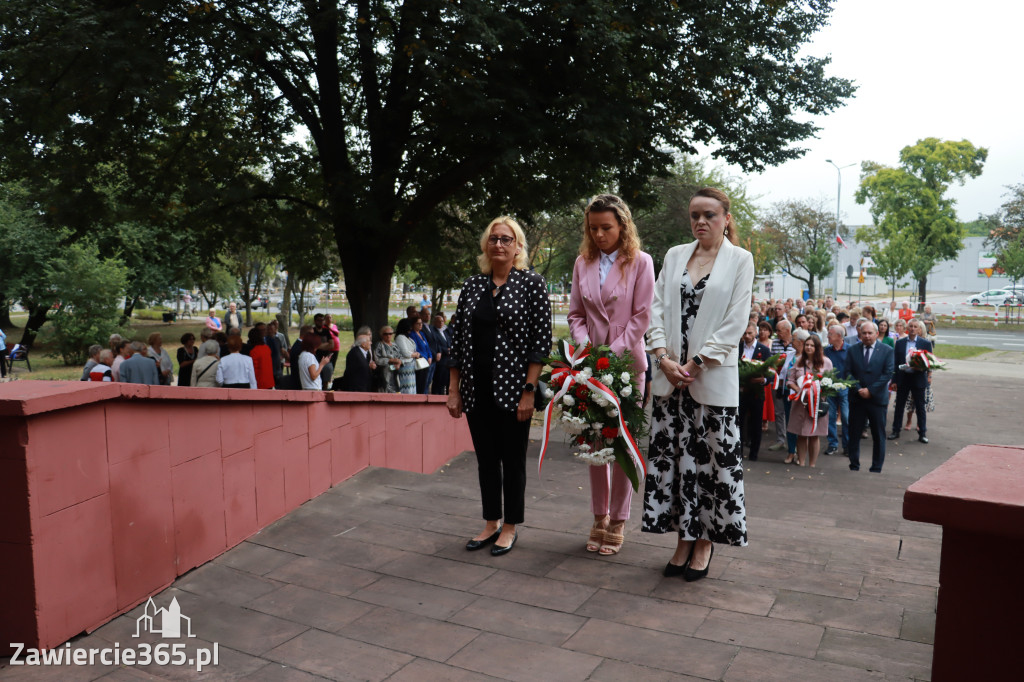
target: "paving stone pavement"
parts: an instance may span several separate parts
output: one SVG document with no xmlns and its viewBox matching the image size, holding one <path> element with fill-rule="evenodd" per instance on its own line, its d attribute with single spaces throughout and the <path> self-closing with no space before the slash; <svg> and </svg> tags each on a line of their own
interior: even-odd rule
<svg viewBox="0 0 1024 682">
<path fill-rule="evenodd" d="M 320 680 L 752 680 L 929 680 L 941 530 L 901 519 L 904 488 L 971 442 L 1019 443 L 1019 425 L 1011 418 L 1019 391 L 1014 380 L 950 372 L 935 376 L 937 411 L 930 416 L 929 446 L 912 441 L 890 442 L 884 473 L 850 472 L 842 457 L 822 457 L 816 470 L 784 465 L 778 453 L 762 452 L 761 461 L 745 465 L 750 545 L 744 548 L 718 546 L 708 579 L 692 584 L 660 576 L 675 538 L 639 533 L 642 496 L 635 496 L 625 547 L 617 556 L 600 557 L 583 550 L 590 519 L 586 471 L 560 445 L 548 456 L 541 476 L 536 475 L 536 441 L 531 444 L 526 521 L 515 549 L 503 557 L 463 550 L 464 542 L 481 528 L 475 459 L 465 452 L 432 476 L 371 468 L 306 504 L 217 559 L 186 574 L 154 599 L 162 607 L 176 597 L 196 636 L 186 642 L 187 653 L 218 643 L 219 663 L 200 672 L 176 666 L 19 668 L 0 661 L 0 679 L 109 680 L 171 679 Z M 73 648 L 128 647 L 161 639 L 132 637 L 141 607 L 70 643 Z"/>
</svg>

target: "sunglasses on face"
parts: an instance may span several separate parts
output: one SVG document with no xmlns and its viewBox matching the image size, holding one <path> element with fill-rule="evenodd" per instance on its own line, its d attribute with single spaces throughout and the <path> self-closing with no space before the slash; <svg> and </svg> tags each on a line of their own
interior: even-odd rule
<svg viewBox="0 0 1024 682">
<path fill-rule="evenodd" d="M 487 241 L 491 245 L 496 245 L 500 242 L 504 246 L 508 246 L 512 244 L 514 240 L 511 236 L 489 236 Z"/>
</svg>

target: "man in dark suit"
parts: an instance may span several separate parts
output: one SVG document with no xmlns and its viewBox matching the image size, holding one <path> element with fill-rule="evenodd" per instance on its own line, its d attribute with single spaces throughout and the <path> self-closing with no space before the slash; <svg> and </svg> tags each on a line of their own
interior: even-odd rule
<svg viewBox="0 0 1024 682">
<path fill-rule="evenodd" d="M 908 362 L 909 355 L 915 350 L 932 351 L 932 344 L 921 335 L 923 325 L 916 319 L 911 319 L 907 326 L 908 335 L 895 343 L 895 370 L 892 376 L 891 385 L 896 391 L 896 398 L 893 428 L 889 440 L 899 439 L 901 424 L 905 411 L 908 394 L 913 396 L 918 423 L 919 442 L 929 443 L 926 433 L 925 393 L 931 373 L 912 370 L 903 371 L 898 368 Z"/>
<path fill-rule="evenodd" d="M 749 443 L 748 461 L 757 461 L 761 440 L 766 379 L 760 378 L 752 380 L 748 385 L 740 385 L 739 418 L 743 442 Z M 757 341 L 757 327 L 750 323 L 743 335 L 740 350 L 742 359 L 763 361 L 770 357 L 770 349 Z"/>
<path fill-rule="evenodd" d="M 340 390 L 351 392 L 370 392 L 372 383 L 372 372 L 376 367 L 370 350 L 371 340 L 370 335 L 364 335 L 356 338 L 355 343 L 346 356 L 346 365 L 344 373 L 340 380 Z"/>
<path fill-rule="evenodd" d="M 889 385 L 894 365 L 894 350 L 877 340 L 877 326 L 872 322 L 865 322 L 860 327 L 859 342 L 850 346 L 847 358 L 846 376 L 858 383 L 849 389 L 849 420 L 850 430 L 849 449 L 850 469 L 856 471 L 860 468 L 860 436 L 866 423 L 870 424 L 873 444 L 871 472 L 880 473 L 884 462 L 886 441 L 885 424 L 887 407 L 889 399 Z"/>
<path fill-rule="evenodd" d="M 437 367 L 433 375 L 431 386 L 431 393 L 438 395 L 447 394 L 449 385 L 450 355 L 451 338 L 450 332 L 445 324 L 445 316 L 442 311 L 433 316 L 432 324 L 429 329 L 433 336 L 433 344 L 429 336 L 428 341 L 431 345 L 431 350 L 435 352 L 435 362 Z M 429 328 L 424 327 L 425 332 Z"/>
</svg>

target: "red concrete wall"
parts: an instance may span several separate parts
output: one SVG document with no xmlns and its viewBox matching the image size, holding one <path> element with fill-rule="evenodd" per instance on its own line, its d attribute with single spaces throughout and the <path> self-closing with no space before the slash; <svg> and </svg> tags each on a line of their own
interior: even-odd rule
<svg viewBox="0 0 1024 682">
<path fill-rule="evenodd" d="M 465 420 L 451 420 L 444 407 L 445 396 L 427 396 L 163 387 L 67 382 L 20 381 L 0 385 L 0 591 L 0 648 L 14 642 L 48 648 L 104 623 L 169 585 L 176 577 L 213 558 L 322 492 L 370 465 L 429 473 L 472 445 Z"/>
</svg>

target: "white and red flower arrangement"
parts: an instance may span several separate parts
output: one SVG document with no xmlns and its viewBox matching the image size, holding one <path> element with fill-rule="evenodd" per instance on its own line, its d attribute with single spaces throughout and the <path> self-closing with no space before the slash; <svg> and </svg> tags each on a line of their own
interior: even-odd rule
<svg viewBox="0 0 1024 682">
<path fill-rule="evenodd" d="M 798 402 L 803 405 L 812 421 L 812 428 L 816 430 L 818 418 L 827 412 L 827 399 L 839 395 L 840 391 L 854 386 L 857 382 L 851 379 L 840 379 L 836 370 L 831 370 L 826 372 L 805 372 L 800 378 L 796 380 L 797 390 L 788 396 L 791 401 Z"/>
<path fill-rule="evenodd" d="M 583 346 L 565 338 L 556 345 L 555 354 L 544 361 L 550 368 L 540 378 L 548 384 L 544 397 L 550 401 L 544 412 L 543 436 L 538 466 L 539 470 L 550 439 L 551 424 L 555 423 L 571 438 L 576 450 L 575 457 L 581 461 L 594 466 L 615 463 L 624 471 L 636 490 L 646 473 L 645 463 L 636 441 L 646 434 L 646 419 L 642 406 L 631 354 L 628 350 L 617 356 L 608 346 L 595 347 L 588 343 Z"/>
<path fill-rule="evenodd" d="M 905 371 L 912 371 L 921 372 L 947 369 L 946 363 L 940 360 L 929 351 L 916 349 L 909 354 L 906 364 L 899 367 Z"/>
</svg>

